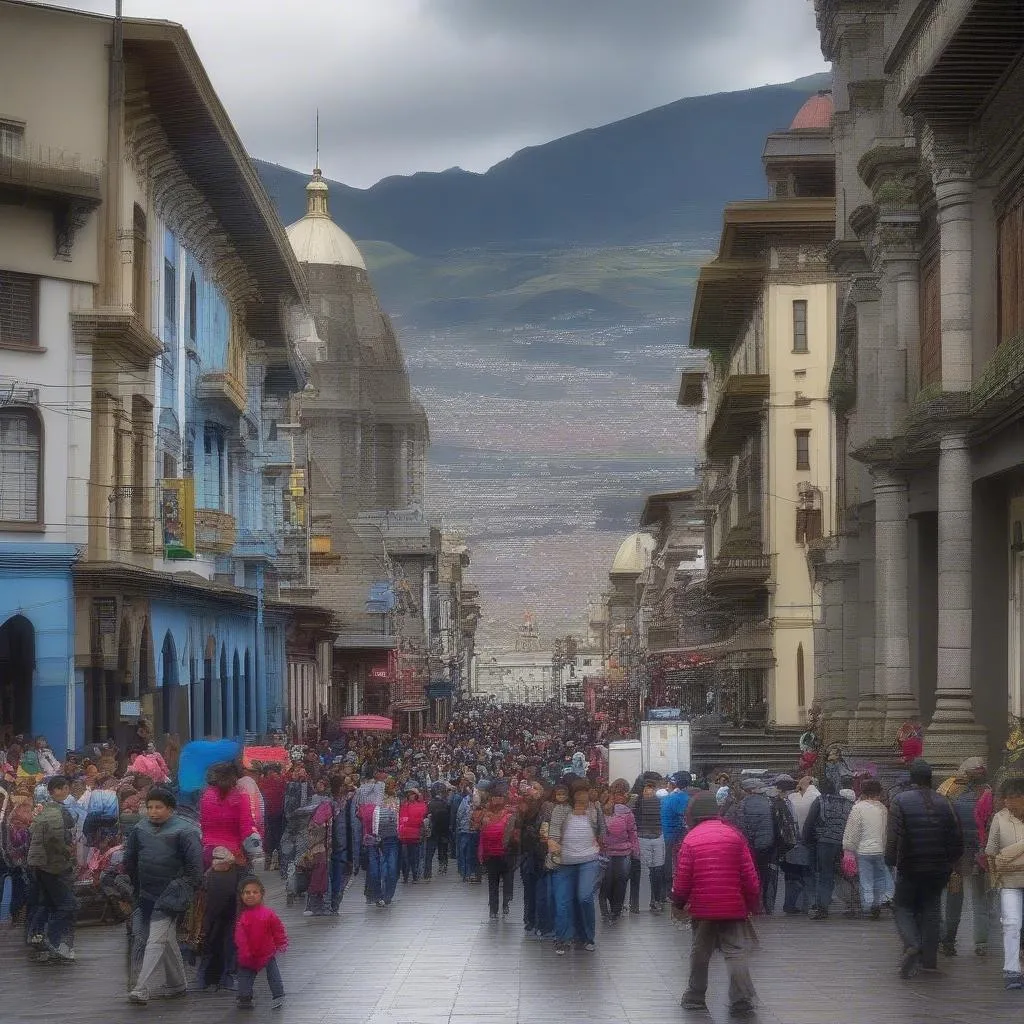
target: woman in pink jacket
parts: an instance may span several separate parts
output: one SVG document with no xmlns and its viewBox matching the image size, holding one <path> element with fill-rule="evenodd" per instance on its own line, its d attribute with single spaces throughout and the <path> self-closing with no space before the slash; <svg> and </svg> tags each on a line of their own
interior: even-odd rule
<svg viewBox="0 0 1024 1024">
<path fill-rule="evenodd" d="M 606 924 L 614 924 L 620 920 L 627 890 L 632 860 L 641 856 L 635 817 L 629 806 L 629 782 L 620 778 L 612 784 L 610 796 L 611 805 L 606 816 L 606 830 L 604 854 L 609 860 L 602 881 L 601 904 L 607 907 Z"/>
<path fill-rule="evenodd" d="M 680 846 L 671 897 L 679 916 L 684 908 L 688 909 L 693 930 L 688 987 L 682 999 L 684 1009 L 705 1011 L 709 961 L 714 951 L 720 948 L 725 959 L 729 980 L 730 1014 L 735 1017 L 753 1017 L 756 995 L 747 964 L 745 942 L 749 929 L 748 918 L 758 911 L 761 899 L 759 879 L 749 846 L 742 833 L 718 817 L 717 800 L 710 794 L 701 794 L 691 802 L 690 816 L 693 825 Z"/>
<path fill-rule="evenodd" d="M 208 775 L 208 785 L 199 802 L 199 815 L 205 867 L 211 867 L 214 847 L 223 846 L 230 850 L 240 865 L 249 862 L 252 850 L 260 847 L 259 831 L 248 796 L 236 788 L 239 776 L 238 770 L 233 763 L 211 766 Z"/>
</svg>

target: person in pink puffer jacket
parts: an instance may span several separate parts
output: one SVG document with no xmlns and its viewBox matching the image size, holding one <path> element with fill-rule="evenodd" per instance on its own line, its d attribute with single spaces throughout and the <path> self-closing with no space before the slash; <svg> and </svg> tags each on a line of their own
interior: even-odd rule
<svg viewBox="0 0 1024 1024">
<path fill-rule="evenodd" d="M 690 812 L 692 827 L 680 846 L 671 896 L 677 915 L 688 907 L 693 931 L 688 988 L 681 999 L 684 1009 L 704 1010 L 710 957 L 717 948 L 723 953 L 729 978 L 730 1014 L 735 1017 L 753 1017 L 756 995 L 747 964 L 746 940 L 750 927 L 747 919 L 759 910 L 761 895 L 758 874 L 746 840 L 741 832 L 718 817 L 717 802 L 712 794 L 703 794 L 693 799 Z"/>
<path fill-rule="evenodd" d="M 629 806 L 629 783 L 620 779 L 613 783 L 610 796 L 611 805 L 606 814 L 606 833 L 603 854 L 609 859 L 602 881 L 601 902 L 603 911 L 607 907 L 605 923 L 614 924 L 620 919 L 627 889 L 632 859 L 641 856 L 635 816 Z"/>
</svg>

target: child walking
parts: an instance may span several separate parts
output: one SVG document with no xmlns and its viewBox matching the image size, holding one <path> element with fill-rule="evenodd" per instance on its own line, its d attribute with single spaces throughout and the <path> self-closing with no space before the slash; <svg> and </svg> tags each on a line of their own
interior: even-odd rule
<svg viewBox="0 0 1024 1024">
<path fill-rule="evenodd" d="M 265 969 L 272 998 L 271 1008 L 276 1010 L 282 1007 L 285 992 L 276 956 L 287 948 L 287 935 L 280 919 L 275 912 L 264 904 L 265 888 L 258 878 L 249 878 L 243 884 L 240 895 L 242 907 L 235 928 L 235 942 L 237 953 L 237 1003 L 240 1008 L 247 1009 L 253 1006 L 253 988 L 256 976 Z"/>
</svg>

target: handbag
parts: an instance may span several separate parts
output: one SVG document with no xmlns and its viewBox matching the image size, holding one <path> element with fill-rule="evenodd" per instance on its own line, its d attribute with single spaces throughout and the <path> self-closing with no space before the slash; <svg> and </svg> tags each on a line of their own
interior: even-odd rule
<svg viewBox="0 0 1024 1024">
<path fill-rule="evenodd" d="M 848 879 L 853 879 L 857 874 L 857 862 L 855 854 L 850 851 L 844 851 L 841 862 L 841 871 L 844 877 Z"/>
</svg>

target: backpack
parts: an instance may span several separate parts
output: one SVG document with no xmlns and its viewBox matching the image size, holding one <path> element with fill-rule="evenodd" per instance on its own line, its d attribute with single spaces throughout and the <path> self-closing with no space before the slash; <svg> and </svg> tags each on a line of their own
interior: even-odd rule
<svg viewBox="0 0 1024 1024">
<path fill-rule="evenodd" d="M 510 816 L 506 813 L 484 824 L 480 832 L 479 846 L 482 857 L 497 857 L 504 856 L 507 852 L 505 841 L 505 830 Z"/>
<path fill-rule="evenodd" d="M 795 818 L 784 798 L 777 798 L 772 800 L 772 809 L 775 832 L 779 850 L 782 855 L 787 854 L 799 844 L 799 838 Z"/>
</svg>

